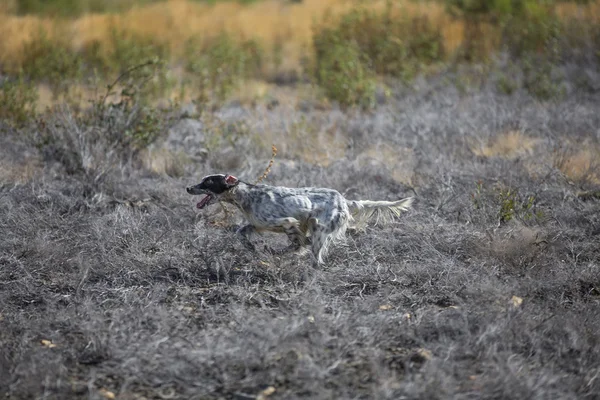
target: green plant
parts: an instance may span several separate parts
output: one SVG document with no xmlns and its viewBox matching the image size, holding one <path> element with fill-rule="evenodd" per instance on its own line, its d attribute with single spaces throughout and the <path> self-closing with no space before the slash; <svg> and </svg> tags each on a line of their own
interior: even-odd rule
<svg viewBox="0 0 600 400">
<path fill-rule="evenodd" d="M 331 45 L 326 53 L 318 56 L 318 63 L 316 69 L 316 75 L 317 81 L 324 91 L 327 97 L 338 102 L 344 107 L 358 105 L 364 108 L 369 108 L 375 106 L 375 74 L 369 66 L 369 62 L 361 52 L 359 46 L 352 42 L 341 41 Z"/>
<path fill-rule="evenodd" d="M 531 195 L 524 197 L 519 194 L 518 190 L 509 188 L 498 188 L 497 191 L 500 208 L 498 214 L 499 222 L 507 222 L 514 218 L 518 218 L 526 221 L 533 219 L 540 214 L 534 212 L 534 207 L 536 199 L 535 196 Z"/>
<path fill-rule="evenodd" d="M 225 100 L 244 80 L 258 75 L 263 63 L 263 49 L 257 41 L 253 40 L 238 42 L 226 33 L 222 33 L 216 37 L 204 43 L 200 43 L 193 40 L 188 42 L 186 46 L 186 70 L 199 79 L 199 94 L 197 100 L 199 104 L 214 103 L 219 103 Z"/>
<path fill-rule="evenodd" d="M 506 15 L 501 19 L 502 39 L 503 44 L 514 57 L 520 57 L 526 54 L 532 54 L 545 55 L 550 58 L 558 56 L 558 40 L 562 32 L 562 24 L 554 12 L 550 4 L 531 1 L 522 1 L 520 7 L 514 12 Z"/>
<path fill-rule="evenodd" d="M 380 12 L 366 9 L 356 9 L 342 16 L 337 22 L 332 25 L 327 21 L 331 18 L 326 16 L 321 24 L 315 27 L 314 44 L 317 62 L 324 57 L 328 57 L 329 47 L 336 44 L 354 43 L 369 62 L 376 73 L 410 79 L 426 65 L 439 61 L 444 57 L 444 51 L 441 31 L 436 27 L 425 17 L 415 17 L 411 18 L 402 14 L 397 15 L 390 2 L 385 10 Z"/>
<path fill-rule="evenodd" d="M 511 95 L 518 87 L 518 83 L 508 74 L 503 73 L 499 73 L 499 75 L 496 84 L 497 88 L 503 93 L 507 95 Z"/>
<path fill-rule="evenodd" d="M 24 44 L 23 49 L 22 72 L 30 79 L 50 83 L 55 89 L 69 81 L 81 77 L 82 69 L 82 59 L 78 53 L 72 49 L 69 43 L 61 38 L 57 33 L 54 38 L 50 38 L 46 31 L 40 30 L 35 36 Z"/>
<path fill-rule="evenodd" d="M 49 15 L 63 17 L 75 17 L 88 12 L 100 13 L 101 12 L 114 12 L 123 11 L 136 5 L 141 5 L 163 0 L 69 0 L 15 0 L 15 12 L 22 15 L 29 14 Z"/>
<path fill-rule="evenodd" d="M 482 181 L 478 181 L 474 191 L 471 195 L 471 199 L 474 209 L 486 220 L 492 219 L 501 224 L 517 219 L 523 222 L 539 220 L 543 218 L 544 213 L 540 210 L 536 209 L 536 195 L 522 195 L 518 189 L 504 186 L 486 187 Z"/>
<path fill-rule="evenodd" d="M 556 75 L 554 65 L 551 61 L 543 57 L 527 56 L 522 63 L 524 76 L 523 87 L 533 96 L 540 100 L 548 100 L 559 97 L 564 94 L 565 89 L 560 75 Z"/>
<path fill-rule="evenodd" d="M 151 105 L 144 93 L 148 84 L 162 67 L 160 61 L 153 60 L 130 68 L 108 85 L 105 93 L 94 101 L 91 108 L 77 111 L 66 104 L 57 105 L 54 110 L 38 120 L 38 128 L 33 136 L 34 143 L 44 157 L 53 159 L 61 163 L 67 173 L 76 175 L 83 174 L 91 186 L 99 185 L 112 169 L 120 165 L 126 165 L 140 161 L 144 150 L 166 131 L 173 118 L 172 108 L 158 108 Z"/>
<path fill-rule="evenodd" d="M 35 117 L 35 111 L 37 100 L 37 92 L 35 86 L 30 83 L 25 81 L 20 75 L 17 79 L 4 79 L 0 84 L 0 120 L 4 120 L 15 126 L 21 126 L 30 121 Z"/>
<path fill-rule="evenodd" d="M 156 58 L 132 67 L 125 71 L 114 81 L 108 86 L 104 96 L 95 103 L 93 109 L 95 119 L 108 126 L 108 130 L 113 139 L 119 146 L 136 152 L 146 147 L 157 139 L 165 130 L 165 126 L 169 121 L 168 114 L 170 110 L 157 108 L 150 104 L 150 100 L 155 89 L 153 81 L 164 75 L 165 64 Z M 107 104 L 108 97 L 117 97 L 120 101 Z"/>
</svg>

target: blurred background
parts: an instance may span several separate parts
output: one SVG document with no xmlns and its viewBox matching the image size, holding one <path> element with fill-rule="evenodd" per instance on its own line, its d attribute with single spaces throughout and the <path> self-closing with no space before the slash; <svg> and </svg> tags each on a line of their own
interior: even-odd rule
<svg viewBox="0 0 600 400">
<path fill-rule="evenodd" d="M 600 2 L 591 0 L 400 0 L 376 1 L 328 0 L 247 0 L 239 1 L 159 0 L 4 0 L 0 6 L 0 73 L 3 91 L 0 97 L 0 116 L 19 124 L 61 100 L 77 107 L 86 107 L 105 86 L 133 67 L 140 67 L 116 83 L 109 94 L 116 99 L 135 85 L 137 97 L 165 106 L 173 102 L 215 107 L 232 100 L 248 103 L 287 96 L 296 99 L 303 96 L 326 105 L 333 101 L 343 107 L 356 106 L 370 108 L 390 94 L 389 80 L 410 84 L 418 76 L 428 76 L 465 65 L 478 65 L 486 70 L 487 76 L 496 65 L 497 87 L 508 94 L 520 88 L 543 100 L 562 94 L 561 73 L 554 66 L 566 62 L 595 66 L 600 56 Z M 582 85 L 595 85 L 582 73 Z M 127 82 L 133 75 L 137 83 Z M 515 70 L 522 73 L 517 80 Z"/>
</svg>

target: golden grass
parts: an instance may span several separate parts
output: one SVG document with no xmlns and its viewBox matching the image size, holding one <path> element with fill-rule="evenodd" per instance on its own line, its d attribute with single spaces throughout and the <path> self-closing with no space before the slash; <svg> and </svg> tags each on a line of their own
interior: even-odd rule
<svg viewBox="0 0 600 400">
<path fill-rule="evenodd" d="M 48 32 L 50 37 L 71 38 L 72 47 L 79 49 L 95 41 L 105 44 L 110 43 L 110 36 L 113 29 L 147 37 L 168 45 L 174 57 L 183 54 L 185 42 L 191 38 L 201 39 L 211 37 L 222 31 L 226 31 L 236 37 L 247 39 L 256 38 L 269 50 L 278 43 L 283 44 L 282 69 L 298 69 L 301 59 L 308 51 L 311 45 L 314 23 L 322 20 L 326 14 L 339 15 L 355 7 L 357 3 L 346 0 L 305 0 L 300 3 L 284 3 L 279 0 L 264 0 L 246 6 L 233 2 L 220 2 L 212 6 L 186 0 L 170 0 L 163 3 L 157 3 L 141 8 L 134 8 L 120 14 L 89 14 L 73 20 L 59 20 L 34 16 L 19 17 L 0 12 L 0 60 L 9 65 L 21 65 L 23 45 L 42 29 Z M 443 28 L 446 45 L 451 49 L 459 45 L 462 35 L 461 23 L 450 19 L 440 5 L 429 3 L 417 3 L 405 0 L 395 3 L 395 12 L 413 16 L 424 15 Z M 372 9 L 384 9 L 386 0 L 374 0 L 363 6 Z"/>
<path fill-rule="evenodd" d="M 173 177 L 179 177 L 183 175 L 185 166 L 189 161 L 185 155 L 181 153 L 175 153 L 166 149 L 154 149 L 150 148 L 142 151 L 140 157 L 144 166 L 148 170 L 161 175 L 165 175 Z"/>
<path fill-rule="evenodd" d="M 556 167 L 570 180 L 577 183 L 586 182 L 594 184 L 600 184 L 600 147 L 591 145 L 593 146 L 586 146 L 581 149 L 569 152 L 556 152 L 554 162 Z"/>
<path fill-rule="evenodd" d="M 6 160 L 0 160 L 0 182 L 14 184 L 22 184 L 31 181 L 41 170 L 41 168 L 39 160 L 33 158 L 19 162 L 14 162 Z"/>
<path fill-rule="evenodd" d="M 373 166 L 383 171 L 389 172 L 391 178 L 397 182 L 413 186 L 414 182 L 414 174 L 417 161 L 412 149 L 394 146 L 386 143 L 380 143 L 380 144 L 372 146 L 362 153 L 357 158 L 360 167 Z"/>
<path fill-rule="evenodd" d="M 471 150 L 475 155 L 483 157 L 494 157 L 513 158 L 524 154 L 531 153 L 538 140 L 527 136 L 522 133 L 522 132 L 514 130 L 499 134 L 491 138 L 487 144 L 471 146 Z"/>
<path fill-rule="evenodd" d="M 0 60 L 6 65 L 21 65 L 23 44 L 43 29 L 55 37 L 70 38 L 73 47 L 77 49 L 96 41 L 105 44 L 110 43 L 111 30 L 115 29 L 152 38 L 169 46 L 175 58 L 183 52 L 186 40 L 193 38 L 203 39 L 224 31 L 245 39 L 258 38 L 269 50 L 277 43 L 283 43 L 283 69 L 297 69 L 301 58 L 310 47 L 315 21 L 322 21 L 327 12 L 333 17 L 348 11 L 357 5 L 374 10 L 382 10 L 386 5 L 386 0 L 373 0 L 367 3 L 344 0 L 305 0 L 300 3 L 285 3 L 280 0 L 262 0 L 247 6 L 234 2 L 221 2 L 211 5 L 185 0 L 170 0 L 130 10 L 119 14 L 89 14 L 73 20 L 64 20 L 32 16 L 14 16 L 7 13 L 8 7 L 0 7 Z M 406 0 L 395 1 L 393 12 L 410 16 L 427 16 L 434 25 L 442 27 L 445 47 L 450 52 L 460 46 L 463 38 L 464 24 L 451 18 L 440 4 L 429 2 L 417 2 Z M 600 22 L 600 0 L 585 6 L 567 3 L 556 6 L 558 14 L 566 18 L 582 18 Z"/>
</svg>

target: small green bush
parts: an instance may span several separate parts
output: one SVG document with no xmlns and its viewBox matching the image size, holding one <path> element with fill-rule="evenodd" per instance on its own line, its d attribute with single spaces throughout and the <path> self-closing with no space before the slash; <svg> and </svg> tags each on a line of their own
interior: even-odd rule
<svg viewBox="0 0 600 400">
<path fill-rule="evenodd" d="M 442 60 L 444 53 L 442 35 L 439 29 L 433 26 L 426 17 L 416 17 L 412 18 L 395 15 L 390 4 L 383 12 L 361 9 L 356 9 L 341 17 L 338 23 L 332 27 L 326 23 L 327 17 L 321 25 L 316 27 L 314 39 L 317 62 L 323 57 L 327 57 L 328 49 L 330 45 L 343 42 L 351 42 L 357 45 L 360 52 L 366 56 L 376 73 L 410 79 L 424 66 Z"/>
<path fill-rule="evenodd" d="M 523 58 L 522 66 L 524 75 L 523 86 L 530 94 L 540 100 L 548 100 L 556 98 L 564 94 L 565 90 L 563 82 L 562 76 L 558 74 L 559 70 L 554 67 L 554 63 L 550 60 L 544 57 L 537 57 L 533 55 L 528 55 Z"/>
<path fill-rule="evenodd" d="M 46 159 L 52 159 L 61 163 L 69 174 L 84 174 L 91 185 L 96 185 L 102 181 L 109 171 L 120 165 L 125 165 L 139 160 L 138 156 L 140 152 L 166 133 L 174 117 L 173 107 L 158 108 L 149 103 L 145 92 L 147 84 L 152 81 L 153 76 L 160 73 L 161 65 L 156 60 L 129 68 L 108 86 L 106 92 L 94 101 L 91 108 L 77 111 L 66 104 L 57 105 L 54 111 L 44 116 L 33 136 L 34 143 Z M 118 97 L 118 101 L 108 101 L 114 95 Z"/>
<path fill-rule="evenodd" d="M 107 77 L 127 70 L 133 66 L 143 64 L 150 60 L 156 59 L 163 60 L 168 60 L 170 57 L 169 47 L 165 44 L 148 37 L 144 37 L 113 27 L 110 31 L 109 41 L 105 45 L 97 41 L 90 42 L 82 51 L 82 57 L 85 62 L 86 71 L 95 70 L 101 77 Z"/>
<path fill-rule="evenodd" d="M 8 121 L 12 125 L 17 126 L 21 126 L 34 119 L 37 100 L 37 92 L 35 86 L 25 81 L 21 75 L 16 79 L 6 79 L 0 82 L 0 120 Z"/>
<path fill-rule="evenodd" d="M 60 39 L 59 35 L 51 39 L 46 31 L 40 30 L 33 38 L 24 44 L 23 51 L 22 71 L 29 79 L 37 81 L 43 81 L 51 84 L 57 86 L 74 79 L 81 77 L 82 69 L 82 59 L 78 53 L 74 51 L 68 42 Z"/>
<path fill-rule="evenodd" d="M 264 50 L 257 41 L 250 40 L 239 43 L 226 33 L 222 33 L 213 39 L 203 43 L 192 40 L 186 44 L 186 70 L 199 80 L 199 91 L 198 102 L 204 104 L 211 102 L 222 102 L 238 87 L 243 80 L 258 76 L 263 64 Z"/>
<path fill-rule="evenodd" d="M 108 46 L 112 49 L 106 58 L 106 65 L 110 71 L 115 71 L 122 72 L 136 65 L 142 64 L 152 59 L 169 60 L 169 50 L 168 46 L 151 39 L 116 29 L 112 29 L 110 41 Z"/>
<path fill-rule="evenodd" d="M 170 108 L 161 109 L 152 105 L 150 100 L 156 97 L 156 87 L 165 74 L 165 65 L 157 58 L 132 67 L 122 73 L 107 89 L 105 95 L 94 103 L 93 111 L 94 119 L 98 124 L 106 127 L 108 135 L 114 143 L 118 143 L 118 147 L 136 152 L 146 147 L 152 143 L 162 134 L 166 131 L 165 127 L 170 121 L 169 115 Z M 118 96 L 119 102 L 106 104 L 108 97 L 115 94 Z"/>
<path fill-rule="evenodd" d="M 75 17 L 88 12 L 100 13 L 105 12 L 117 12 L 126 10 L 137 5 L 142 5 L 165 0 L 15 0 L 16 5 L 15 10 L 19 15 L 34 14 L 47 16 L 70 17 Z"/>
<path fill-rule="evenodd" d="M 328 51 L 318 58 L 316 76 L 318 84 L 323 88 L 327 97 L 337 102 L 344 107 L 358 105 L 364 108 L 372 108 L 375 104 L 375 75 L 364 56 L 361 52 L 359 46 L 351 42 L 340 41 L 329 46 Z"/>
<path fill-rule="evenodd" d="M 170 58 L 170 53 L 167 45 L 156 41 L 151 38 L 142 37 L 122 30 L 112 29 L 110 39 L 106 45 L 98 42 L 91 42 L 82 52 L 82 57 L 85 61 L 85 68 L 89 75 L 93 71 L 93 75 L 101 79 L 110 80 L 115 78 L 136 66 L 147 65 L 140 69 L 134 68 L 132 72 L 127 73 L 129 81 L 143 82 L 143 89 L 137 93 L 138 97 L 147 99 L 160 97 L 174 87 L 174 80 L 169 74 L 169 70 L 166 63 Z M 152 73 L 149 73 L 148 69 L 152 69 Z"/>
<path fill-rule="evenodd" d="M 535 195 L 524 195 L 516 188 L 507 187 L 501 186 L 487 187 L 482 181 L 478 181 L 474 191 L 471 196 L 475 216 L 481 218 L 483 223 L 490 223 L 495 222 L 501 224 L 509 222 L 511 220 L 516 219 L 522 222 L 531 222 L 540 220 L 544 217 L 544 213 L 536 207 L 537 200 Z"/>
<path fill-rule="evenodd" d="M 562 25 L 559 19 L 553 12 L 550 6 L 534 2 L 528 1 L 523 3 L 522 8 L 516 13 L 507 15 L 503 18 L 501 26 L 502 32 L 502 40 L 503 44 L 516 59 L 526 54 L 532 54 L 545 55 L 548 57 L 556 57 L 558 50 L 558 41 L 562 33 Z"/>
</svg>

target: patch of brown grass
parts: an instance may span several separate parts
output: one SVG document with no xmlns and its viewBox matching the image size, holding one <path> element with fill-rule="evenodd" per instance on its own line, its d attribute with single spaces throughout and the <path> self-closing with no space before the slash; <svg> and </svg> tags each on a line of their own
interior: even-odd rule
<svg viewBox="0 0 600 400">
<path fill-rule="evenodd" d="M 481 157 L 493 157 L 514 158 L 521 155 L 531 153 L 538 141 L 537 139 L 529 137 L 519 131 L 514 130 L 502 133 L 495 136 L 491 137 L 487 144 L 472 145 L 471 149 L 474 154 Z"/>
<path fill-rule="evenodd" d="M 358 156 L 357 159 L 360 167 L 364 167 L 370 165 L 376 166 L 384 171 L 388 171 L 391 177 L 397 182 L 409 185 L 413 185 L 415 168 L 417 160 L 412 149 L 393 146 L 385 143 L 380 143 L 369 148 Z"/>
<path fill-rule="evenodd" d="M 112 31 L 125 32 L 149 38 L 168 45 L 174 58 L 184 53 L 186 41 L 191 38 L 209 38 L 223 31 L 242 39 L 257 38 L 269 51 L 278 43 L 283 45 L 281 51 L 282 69 L 297 69 L 311 46 L 314 21 L 321 21 L 327 12 L 333 17 L 348 11 L 356 6 L 355 2 L 344 0 L 305 0 L 300 3 L 284 3 L 278 0 L 264 0 L 246 6 L 235 2 L 221 2 L 211 5 L 184 0 L 170 0 L 116 14 L 89 14 L 73 20 L 57 20 L 35 16 L 15 16 L 0 12 L 0 33 L 3 39 L 0 43 L 0 59 L 7 65 L 14 67 L 21 64 L 23 45 L 42 29 L 51 37 L 71 37 L 73 48 L 81 49 L 95 42 L 110 47 Z M 457 47 L 462 36 L 461 23 L 449 19 L 440 5 L 430 3 L 422 4 L 403 0 L 394 4 L 396 10 L 409 16 L 426 15 L 435 23 L 444 26 L 444 34 L 449 50 Z M 362 6 L 382 11 L 387 1 L 375 0 Z"/>
<path fill-rule="evenodd" d="M 554 152 L 554 158 L 553 162 L 555 167 L 567 178 L 572 181 L 578 183 L 583 183 L 600 184 L 600 147 L 596 145 L 582 145 L 572 150 L 565 150 L 559 149 Z"/>
<path fill-rule="evenodd" d="M 388 1 L 380 0 L 359 3 L 346 0 L 305 0 L 299 3 L 283 2 L 279 0 L 266 0 L 244 5 L 234 2 L 219 2 L 213 5 L 185 0 L 171 0 L 141 7 L 136 7 L 119 14 L 88 14 L 73 20 L 55 19 L 36 16 L 19 16 L 9 15 L 10 5 L 0 6 L 0 61 L 8 67 L 21 65 L 23 45 L 42 29 L 49 33 L 50 37 L 70 37 L 74 49 L 80 49 L 96 41 L 104 45 L 110 44 L 112 30 L 117 30 L 147 37 L 168 45 L 175 58 L 183 53 L 186 40 L 193 38 L 204 38 L 214 36 L 223 30 L 240 38 L 255 38 L 261 41 L 267 49 L 272 49 L 276 43 L 282 43 L 282 69 L 296 69 L 311 45 L 314 22 L 322 20 L 326 14 L 331 20 L 357 6 L 383 11 Z M 400 0 L 393 3 L 393 13 L 411 16 L 427 16 L 434 25 L 442 26 L 445 47 L 450 53 L 461 45 L 465 28 L 463 22 L 449 17 L 442 5 L 430 2 L 415 2 L 407 0 Z M 584 6 L 571 3 L 557 5 L 557 14 L 563 18 L 582 18 L 600 22 L 600 0 Z M 486 29 L 485 34 L 494 35 Z"/>
<path fill-rule="evenodd" d="M 36 159 L 31 159 L 29 160 L 25 160 L 21 162 L 17 162 L 5 160 L 0 160 L 0 182 L 14 184 L 23 184 L 32 180 L 41 170 L 40 162 Z"/>
<path fill-rule="evenodd" d="M 185 154 L 173 152 L 163 148 L 157 149 L 150 148 L 142 151 L 141 158 L 143 164 L 146 169 L 160 175 L 165 175 L 173 177 L 181 177 L 184 173 L 185 166 L 189 161 Z"/>
</svg>

